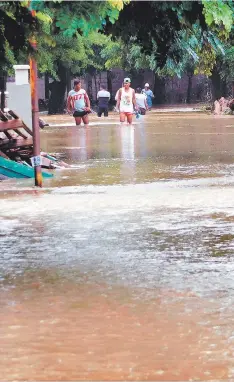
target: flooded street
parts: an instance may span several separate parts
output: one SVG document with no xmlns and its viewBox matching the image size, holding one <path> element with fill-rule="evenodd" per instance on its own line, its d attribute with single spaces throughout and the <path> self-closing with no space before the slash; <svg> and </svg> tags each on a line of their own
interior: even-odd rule
<svg viewBox="0 0 234 382">
<path fill-rule="evenodd" d="M 1 221 L 0 244 L 0 374 L 1 380 L 66 381 L 85 380 L 234 381 L 234 167 L 234 118 L 230 116 L 216 117 L 196 113 L 164 114 L 151 112 L 145 119 L 130 126 L 119 126 L 116 114 L 105 120 L 92 117 L 89 129 L 76 128 L 71 117 L 47 117 L 51 126 L 41 132 L 41 146 L 44 152 L 57 153 L 72 167 L 55 171 L 53 179 L 44 180 L 44 188 L 40 191 L 32 187 L 32 180 L 9 180 L 0 182 L 0 217 Z"/>
</svg>

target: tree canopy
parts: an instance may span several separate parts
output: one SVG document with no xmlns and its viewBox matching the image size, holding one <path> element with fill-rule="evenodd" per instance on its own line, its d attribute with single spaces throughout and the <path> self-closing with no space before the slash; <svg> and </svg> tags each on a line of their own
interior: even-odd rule
<svg viewBox="0 0 234 382">
<path fill-rule="evenodd" d="M 123 65 L 132 66 L 134 59 L 137 67 L 146 66 L 163 74 L 174 74 L 181 75 L 188 62 L 194 63 L 195 71 L 210 75 L 217 55 L 224 54 L 223 44 L 227 40 L 233 24 L 233 3 L 229 0 L 209 1 L 211 0 L 187 1 L 124 1 L 118 0 L 98 1 L 80 1 L 76 2 L 56 0 L 52 1 L 32 0 L 31 2 L 25 1 L 0 1 L 0 33 L 1 43 L 0 58 L 1 68 L 10 68 L 13 63 L 31 53 L 30 39 L 34 34 L 38 41 L 38 60 L 42 71 L 56 72 L 56 66 L 52 65 L 61 56 L 68 67 L 75 67 L 82 69 L 89 56 L 90 43 L 84 40 L 90 40 L 90 33 L 104 30 L 107 34 L 115 36 L 115 41 L 105 40 L 106 44 L 102 57 L 107 58 L 106 67 Z M 79 49 L 79 56 L 74 53 Z M 31 11 L 36 11 L 32 16 Z M 101 35 L 99 39 L 103 42 Z M 112 56 L 108 55 L 112 51 Z"/>
<path fill-rule="evenodd" d="M 120 14 L 118 19 L 114 25 L 108 23 L 106 27 L 106 31 L 121 39 L 124 44 L 128 45 L 132 38 L 135 44 L 140 48 L 139 55 L 144 54 L 149 62 L 156 68 L 168 74 L 181 74 L 188 59 L 194 62 L 197 67 L 197 71 L 210 75 L 217 53 L 223 50 L 222 44 L 227 40 L 233 24 L 233 5 L 232 1 L 212 1 L 204 0 L 202 1 L 161 1 L 131 2 L 124 7 Z"/>
<path fill-rule="evenodd" d="M 70 37 L 72 44 L 78 45 L 80 36 L 87 37 L 90 32 L 102 29 L 106 22 L 113 23 L 118 18 L 119 12 L 122 8 L 124 3 L 122 0 L 95 1 L 87 1 L 75 2 L 56 0 L 52 1 L 32 0 L 31 2 L 27 1 L 0 1 L 0 41 L 1 39 L 0 61 L 1 69 L 8 70 L 18 60 L 28 54 L 32 54 L 30 39 L 35 36 L 41 49 L 42 43 L 57 54 L 58 53 L 55 48 L 57 43 L 61 47 L 62 42 L 66 48 Z M 43 56 L 44 51 L 38 50 L 38 56 Z"/>
<path fill-rule="evenodd" d="M 164 1 L 132 1 L 126 0 L 90 1 L 71 1 L 55 0 L 51 1 L 34 0 L 30 1 L 0 1 L 0 69 L 10 74 L 13 64 L 25 62 L 30 54 L 36 54 L 39 69 L 41 73 L 47 73 L 55 79 L 65 81 L 65 69 L 76 75 L 87 72 L 92 74 L 105 69 L 109 70 L 115 67 L 123 68 L 127 71 L 138 71 L 142 69 L 150 69 L 158 76 L 181 76 L 185 73 L 202 73 L 211 77 L 214 70 L 218 70 L 223 78 L 233 78 L 233 67 L 234 57 L 232 43 L 234 6 L 232 0 Z M 32 51 L 30 42 L 33 36 L 37 40 L 37 52 Z"/>
</svg>

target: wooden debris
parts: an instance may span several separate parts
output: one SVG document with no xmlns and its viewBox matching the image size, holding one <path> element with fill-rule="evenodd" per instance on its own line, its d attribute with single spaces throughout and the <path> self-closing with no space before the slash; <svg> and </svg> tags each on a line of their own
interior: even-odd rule
<svg viewBox="0 0 234 382">
<path fill-rule="evenodd" d="M 33 155 L 33 147 L 32 130 L 28 128 L 18 115 L 11 110 L 4 114 L 0 109 L 0 157 L 5 159 L 9 159 L 19 163 L 23 162 L 31 166 L 31 161 L 30 159 Z M 58 168 L 71 167 L 63 162 L 47 154 L 48 153 L 41 153 L 42 163 L 42 167 L 51 169 L 54 168 Z M 45 126 L 48 125 L 43 121 L 40 122 Z"/>
<path fill-rule="evenodd" d="M 5 156 L 9 159 L 16 160 L 14 161 L 23 160 L 30 164 L 30 158 L 33 154 L 33 149 L 32 132 L 19 117 L 18 115 L 11 110 L 7 113 L 3 113 L 0 109 L 0 131 L 1 135 L 0 140 L 0 156 L 4 157 Z"/>
</svg>

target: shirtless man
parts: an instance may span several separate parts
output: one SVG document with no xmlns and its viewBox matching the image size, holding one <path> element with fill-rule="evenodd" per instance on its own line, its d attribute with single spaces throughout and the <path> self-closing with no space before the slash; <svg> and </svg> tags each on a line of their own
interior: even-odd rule
<svg viewBox="0 0 234 382">
<path fill-rule="evenodd" d="M 127 117 L 127 121 L 130 125 L 132 122 L 133 114 L 134 110 L 136 107 L 136 102 L 135 93 L 134 89 L 130 87 L 131 82 L 130 78 L 125 78 L 124 81 L 124 86 L 118 90 L 117 108 L 120 113 L 120 123 L 125 122 L 125 118 Z"/>
<path fill-rule="evenodd" d="M 89 124 L 89 120 L 88 115 L 91 111 L 90 108 L 90 101 L 88 96 L 85 90 L 81 88 L 81 81 L 79 80 L 75 80 L 74 83 L 74 89 L 69 92 L 67 102 L 67 107 L 68 111 L 73 112 L 73 116 L 75 119 L 76 125 L 80 125 L 81 124 L 81 120 L 83 120 L 84 125 L 88 125 Z"/>
</svg>

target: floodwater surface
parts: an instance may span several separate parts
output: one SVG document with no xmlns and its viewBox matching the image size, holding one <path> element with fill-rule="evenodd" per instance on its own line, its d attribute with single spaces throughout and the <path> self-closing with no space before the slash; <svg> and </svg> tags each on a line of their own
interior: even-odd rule
<svg viewBox="0 0 234 382">
<path fill-rule="evenodd" d="M 44 151 L 59 154 L 72 167 L 55 171 L 53 179 L 44 181 L 44 188 L 40 191 L 32 187 L 32 180 L 8 180 L 0 183 L 0 213 L 1 221 L 0 244 L 0 379 L 8 381 L 19 380 L 49 381 L 102 380 L 209 381 L 234 380 L 234 201 L 234 128 L 233 117 L 228 116 L 217 118 L 208 115 L 180 114 L 157 114 L 153 112 L 132 126 L 119 126 L 116 114 L 107 119 L 91 118 L 90 128 L 77 128 L 70 117 L 48 117 L 52 126 L 41 132 L 41 146 Z"/>
</svg>

